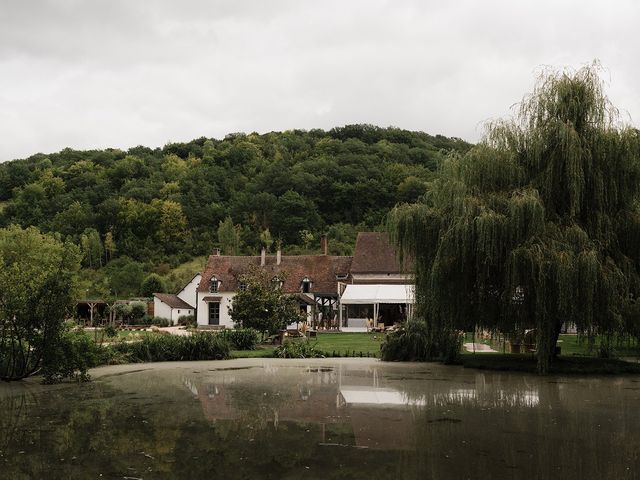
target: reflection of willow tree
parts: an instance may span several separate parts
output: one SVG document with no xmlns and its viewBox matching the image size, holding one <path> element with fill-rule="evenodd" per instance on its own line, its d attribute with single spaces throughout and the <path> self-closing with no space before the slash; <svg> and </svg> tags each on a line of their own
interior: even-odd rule
<svg viewBox="0 0 640 480">
<path fill-rule="evenodd" d="M 607 381 L 606 387 L 592 380 L 586 386 L 572 380 L 570 386 L 564 388 L 554 382 L 546 382 L 536 385 L 540 403 L 536 408 L 515 405 L 510 407 L 490 407 L 491 399 L 500 400 L 489 394 L 482 403 L 467 402 L 463 405 L 453 404 L 423 409 L 415 420 L 417 455 L 414 463 L 412 456 L 404 467 L 417 473 L 416 477 L 438 479 L 461 478 L 518 478 L 545 479 L 568 478 L 582 479 L 601 478 L 635 478 L 633 468 L 640 460 L 640 452 L 637 447 L 640 438 L 638 418 L 630 396 L 626 396 Z M 627 400 L 610 409 L 602 407 L 601 402 L 611 396 Z M 508 385 L 516 376 L 510 376 L 505 384 L 506 390 L 517 394 L 521 388 L 531 388 L 525 384 Z"/>
<path fill-rule="evenodd" d="M 551 73 L 542 77 L 534 92 L 521 103 L 517 118 L 490 125 L 486 139 L 462 157 L 449 158 L 444 164 L 442 177 L 433 183 L 424 203 L 397 207 L 390 216 L 390 228 L 402 255 L 415 259 L 417 316 L 426 321 L 432 358 L 444 354 L 459 329 L 470 330 L 476 327 L 515 334 L 527 328 L 536 328 L 539 372 L 547 372 L 563 322 L 573 322 L 584 336 L 603 335 L 605 347 L 616 334 L 637 334 L 637 297 L 640 292 L 638 243 L 640 239 L 640 213 L 638 206 L 640 187 L 640 144 L 638 130 L 618 127 L 617 112 L 604 95 L 596 66 L 569 73 Z"/>
</svg>

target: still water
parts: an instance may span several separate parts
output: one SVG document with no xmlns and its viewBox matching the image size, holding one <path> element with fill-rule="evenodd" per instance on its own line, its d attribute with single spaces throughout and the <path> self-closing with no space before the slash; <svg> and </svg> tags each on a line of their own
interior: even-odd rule
<svg viewBox="0 0 640 480">
<path fill-rule="evenodd" d="M 0 478 L 129 479 L 308 479 L 556 479 L 640 479 L 640 377 L 544 377 L 507 373 L 490 373 L 433 364 L 387 364 L 367 359 L 286 360 L 246 359 L 221 362 L 200 362 L 106 367 L 93 371 L 94 382 L 46 387 L 35 383 L 0 385 Z"/>
</svg>

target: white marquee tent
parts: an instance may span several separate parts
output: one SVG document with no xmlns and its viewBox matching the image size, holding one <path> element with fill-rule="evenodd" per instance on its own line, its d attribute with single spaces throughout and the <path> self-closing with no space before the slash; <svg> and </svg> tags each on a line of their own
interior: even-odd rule
<svg viewBox="0 0 640 480">
<path fill-rule="evenodd" d="M 386 284 L 349 284 L 346 287 L 340 299 L 341 305 L 373 305 L 373 319 L 378 318 L 380 304 L 398 304 L 407 306 L 407 317 L 410 318 L 412 314 L 412 308 L 414 301 L 414 285 L 400 284 L 402 285 Z M 353 319 L 359 323 L 356 328 L 366 328 L 366 319 Z M 340 325 L 343 325 L 342 307 L 340 310 Z"/>
<path fill-rule="evenodd" d="M 356 304 L 414 304 L 414 285 L 383 285 L 379 284 L 363 285 L 353 285 L 351 284 L 346 286 L 340 300 L 343 305 Z"/>
</svg>

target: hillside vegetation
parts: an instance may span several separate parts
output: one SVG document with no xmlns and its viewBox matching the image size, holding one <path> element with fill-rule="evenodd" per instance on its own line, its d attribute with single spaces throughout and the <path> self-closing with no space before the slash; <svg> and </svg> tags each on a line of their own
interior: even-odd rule
<svg viewBox="0 0 640 480">
<path fill-rule="evenodd" d="M 368 125 L 352 125 L 325 131 L 321 130 L 274 132 L 266 134 L 231 134 L 221 140 L 202 138 L 186 143 L 172 143 L 161 148 L 135 147 L 125 151 L 116 149 L 81 151 L 66 149 L 54 154 L 37 154 L 28 158 L 0 164 L 0 227 L 12 224 L 34 226 L 72 240 L 82 248 L 84 288 L 86 295 L 138 295 L 143 278 L 152 271 L 164 277 L 168 291 L 193 272 L 184 271 L 203 262 L 202 257 L 217 247 L 225 253 L 252 254 L 265 245 L 273 250 L 278 243 L 291 254 L 317 250 L 322 233 L 329 236 L 331 254 L 351 254 L 357 230 L 379 229 L 388 211 L 398 202 L 412 202 L 424 194 L 440 163 L 451 152 L 466 152 L 471 145 L 459 139 Z"/>
</svg>

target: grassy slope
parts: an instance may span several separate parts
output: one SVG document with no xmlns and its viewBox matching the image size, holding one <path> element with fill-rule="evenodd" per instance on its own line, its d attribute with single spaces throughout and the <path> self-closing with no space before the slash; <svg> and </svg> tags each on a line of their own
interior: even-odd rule
<svg viewBox="0 0 640 480">
<path fill-rule="evenodd" d="M 207 258 L 206 256 L 198 256 L 185 263 L 179 265 L 163 276 L 167 286 L 167 290 L 170 292 L 177 292 L 182 288 L 192 279 L 194 275 L 203 271 Z"/>
</svg>

